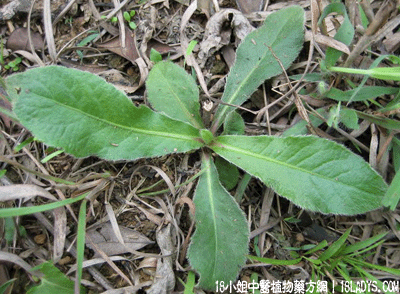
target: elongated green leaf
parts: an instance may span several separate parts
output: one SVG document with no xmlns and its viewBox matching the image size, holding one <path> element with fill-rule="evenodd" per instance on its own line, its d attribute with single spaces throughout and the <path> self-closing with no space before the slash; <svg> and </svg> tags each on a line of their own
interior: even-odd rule
<svg viewBox="0 0 400 294">
<path fill-rule="evenodd" d="M 365 119 L 371 122 L 381 126 L 390 130 L 396 130 L 400 129 L 400 121 L 381 116 L 376 115 L 362 112 L 360 111 L 355 111 L 358 117 L 362 119 Z"/>
<path fill-rule="evenodd" d="M 400 170 L 398 170 L 389 187 L 382 201 L 382 205 L 388 207 L 390 207 L 391 210 L 395 210 L 400 200 Z"/>
<path fill-rule="evenodd" d="M 390 94 L 397 94 L 400 89 L 392 87 L 370 86 L 365 86 L 360 89 L 356 89 L 347 91 L 342 91 L 336 88 L 332 88 L 327 92 L 325 94 L 326 97 L 338 101 L 350 101 L 354 102 L 359 101 L 365 101 L 369 99 L 374 99 L 380 96 Z M 355 92 L 357 92 L 353 99 L 352 97 Z"/>
<path fill-rule="evenodd" d="M 340 250 L 340 255 L 345 256 L 343 255 L 350 254 L 355 254 L 359 256 L 361 252 L 355 252 L 358 251 L 365 249 L 371 245 L 378 242 L 380 240 L 386 235 L 387 235 L 387 232 L 383 232 L 385 233 L 382 233 L 362 241 L 354 243 L 354 244 L 347 246 L 341 251 Z M 373 248 L 367 248 L 370 250 Z"/>
<path fill-rule="evenodd" d="M 332 257 L 337 255 L 340 254 L 342 247 L 345 243 L 351 231 L 351 228 L 349 228 L 340 238 L 333 243 L 320 255 L 318 259 L 321 261 L 323 261 L 327 260 Z"/>
<path fill-rule="evenodd" d="M 32 214 L 49 210 L 68 205 L 79 201 L 86 197 L 87 193 L 86 193 L 74 198 L 70 198 L 63 200 L 46 204 L 36 206 L 26 207 L 10 208 L 6 208 L 0 209 L 0 214 L 1 218 L 11 217 Z"/>
<path fill-rule="evenodd" d="M 163 112 L 172 118 L 190 123 L 197 128 L 203 128 L 202 120 L 200 116 L 199 91 L 195 82 L 191 76 L 181 67 L 171 62 L 170 61 L 156 63 L 151 71 L 146 82 L 148 94 L 148 99 L 153 107 L 158 111 Z"/>
<path fill-rule="evenodd" d="M 219 182 L 216 168 L 209 156 L 203 155 L 202 169 L 206 169 L 199 180 L 194 197 L 196 226 L 196 231 L 193 236 L 191 244 L 188 250 L 188 256 L 190 263 L 193 267 L 200 275 L 199 286 L 210 290 L 214 289 L 216 281 L 223 281 L 228 283 L 236 279 L 239 271 L 245 262 L 245 256 L 248 252 L 249 232 L 247 221 L 242 211 L 231 195 L 227 192 Z"/>
<path fill-rule="evenodd" d="M 281 260 L 266 258 L 254 256 L 248 256 L 249 259 L 261 262 L 268 264 L 275 265 L 283 265 L 281 266 L 293 265 L 298 264 L 302 259 L 301 257 L 291 260 Z"/>
<path fill-rule="evenodd" d="M 90 73 L 56 66 L 50 66 L 30 70 L 24 73 L 13 75 L 6 79 L 7 89 L 14 103 L 14 111 L 22 124 L 32 132 L 39 139 L 50 145 L 63 148 L 67 152 L 79 157 L 93 155 L 112 160 L 157 156 L 175 152 L 183 152 L 201 147 L 202 143 L 196 140 L 200 135 L 198 130 L 188 124 L 174 120 L 164 115 L 154 112 L 145 106 L 135 107 L 127 97 L 113 86 L 102 79 Z"/>
<path fill-rule="evenodd" d="M 239 105 L 246 101 L 249 97 L 257 88 L 265 80 L 282 73 L 282 69 L 276 58 L 277 57 L 285 68 L 288 68 L 298 55 L 303 44 L 304 36 L 304 10 L 299 6 L 292 6 L 269 15 L 262 26 L 248 35 L 237 49 L 236 57 L 236 61 L 227 79 L 226 88 L 221 101 L 235 105 Z M 212 128 L 213 132 L 219 127 L 228 113 L 234 110 L 234 108 L 226 105 L 219 105 Z"/>
<path fill-rule="evenodd" d="M 256 137 L 236 136 L 221 136 L 215 140 L 211 147 L 218 154 L 246 171 L 262 180 L 265 184 L 271 186 L 276 192 L 292 201 L 297 205 L 310 210 L 322 212 L 349 215 L 363 213 L 380 207 L 382 198 L 387 188 L 386 182 L 361 158 L 342 146 L 331 141 L 313 136 L 301 137 L 276 137 L 260 136 Z"/>
</svg>

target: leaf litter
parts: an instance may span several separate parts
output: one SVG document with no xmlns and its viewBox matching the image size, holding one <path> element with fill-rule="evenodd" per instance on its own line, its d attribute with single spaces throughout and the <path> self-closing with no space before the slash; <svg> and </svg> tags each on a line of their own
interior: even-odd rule
<svg viewBox="0 0 400 294">
<path fill-rule="evenodd" d="M 111 70 L 118 72 L 118 80 L 109 80 L 131 95 L 133 101 L 146 101 L 144 85 L 150 67 L 149 48 L 156 48 L 165 58 L 173 53 L 173 60 L 183 66 L 184 53 L 191 39 L 199 42 L 185 63 L 194 68 L 205 96 L 203 101 L 216 103 L 223 90 L 219 85 L 220 93 L 208 91 L 225 77 L 238 42 L 272 12 L 299 3 L 307 12 L 306 44 L 298 60 L 288 71 L 288 75 L 316 72 L 328 46 L 349 54 L 339 61 L 349 66 L 364 68 L 372 63 L 376 54 L 398 54 L 399 38 L 393 30 L 400 22 L 392 1 L 360 1 L 371 26 L 357 32 L 356 40 L 349 46 L 334 37 L 344 20 L 340 15 L 329 14 L 321 26 L 317 25 L 319 16 L 329 1 L 258 1 L 251 3 L 263 10 L 251 10 L 246 0 L 228 1 L 201 1 L 201 11 L 187 1 L 105 1 L 95 0 L 86 5 L 81 4 L 53 6 L 35 5 L 27 20 L 25 8 L 1 16 L 9 20 L 0 24 L 3 42 L 10 41 L 20 28 L 28 26 L 30 34 L 20 34 L 20 44 L 6 47 L 5 64 L 18 56 L 23 56 L 21 70 L 41 64 L 60 62 L 68 66 L 99 73 Z M 0 147 L 2 159 L 1 169 L 7 172 L 0 179 L 3 190 L 17 188 L 17 194 L 8 190 L 6 198 L 12 195 L 18 198 L 49 195 L 60 200 L 92 191 L 92 199 L 87 218 L 88 226 L 101 229 L 88 229 L 87 234 L 109 260 L 99 267 L 89 266 L 83 282 L 97 292 L 111 293 L 119 289 L 135 292 L 142 288 L 151 293 L 167 293 L 184 290 L 176 278 L 187 279 L 188 265 L 184 257 L 188 239 L 193 234 L 192 205 L 193 184 L 180 186 L 200 170 L 200 160 L 192 156 L 174 155 L 131 162 L 106 162 L 92 157 L 81 159 L 62 154 L 43 164 L 39 161 L 53 151 L 39 142 L 29 143 L 17 153 L 12 150 L 28 137 L 18 123 L 11 123 L 2 117 Z M 399 209 L 393 211 L 371 212 L 357 217 L 331 216 L 303 211 L 275 194 L 255 179 L 250 179 L 240 201 L 250 223 L 251 233 L 250 253 L 273 258 L 290 258 L 289 248 L 327 240 L 331 242 L 352 226 L 350 243 L 367 239 L 381 232 L 389 232 L 380 248 L 370 261 L 397 269 L 400 261 Z M 27 228 L 27 235 L 21 235 L 16 229 L 1 258 L 24 268 L 15 269 L 4 264 L 0 265 L 7 274 L 0 282 L 4 282 L 16 275 L 29 276 L 28 270 L 42 260 L 56 260 L 72 255 L 71 263 L 55 265 L 65 274 L 74 263 L 74 238 L 78 209 L 74 204 L 62 209 L 69 220 L 60 226 L 56 211 L 18 218 L 17 225 Z M 247 134 L 280 134 L 301 120 L 300 114 L 293 110 L 297 98 L 286 93 L 296 91 L 305 104 L 309 116 L 314 115 L 326 122 L 326 118 L 315 110 L 328 108 L 338 103 L 314 94 L 318 91 L 316 83 L 298 80 L 293 83 L 281 76 L 271 81 L 274 91 L 261 87 L 240 109 L 240 114 L 245 118 Z M 374 113 L 374 104 L 387 104 L 395 95 L 386 94 L 364 103 L 355 101 L 347 107 L 363 113 L 358 131 L 341 126 L 338 130 L 322 124 L 316 128 L 317 135 L 342 142 L 363 156 L 389 181 L 393 177 L 396 154 L 389 154 L 391 144 L 399 146 L 397 135 L 398 112 L 388 118 Z M 254 266 L 249 263 L 240 273 L 239 280 L 250 281 L 251 273 L 257 273 L 260 279 L 290 280 L 294 278 L 311 276 L 310 267 L 304 263 L 302 267 Z M 362 18 L 353 3 L 348 3 L 349 20 L 355 28 L 363 28 Z M 136 30 L 132 31 L 118 14 L 135 9 Z M 79 53 L 76 45 L 93 31 L 100 35 Z M 330 82 L 343 92 L 353 90 L 332 76 Z M 97 260 L 96 250 L 87 241 L 86 259 Z M 42 50 L 39 35 L 48 42 L 38 61 L 31 48 Z M 2 197 L 1 202 L 7 207 L 26 204 Z M 391 83 L 368 80 L 367 86 L 397 86 Z M 50 237 L 43 245 L 35 243 L 34 238 L 44 233 Z M 15 294 L 23 290 L 23 284 L 14 283 Z M 30 201 L 34 206 L 45 202 L 37 197 Z M 245 29 L 238 34 L 235 18 Z M 15 0 L 7 2 L 0 11 L 8 9 Z M 2 66 L 2 77 L 12 74 Z M 217 64 L 226 62 L 228 66 L 218 68 Z M 118 22 L 112 22 L 112 16 L 117 16 Z M 370 46 L 369 54 L 362 54 Z M 150 258 L 151 264 L 142 263 Z M 159 172 L 148 167 L 155 166 Z M 53 180 L 62 179 L 62 183 Z"/>
</svg>

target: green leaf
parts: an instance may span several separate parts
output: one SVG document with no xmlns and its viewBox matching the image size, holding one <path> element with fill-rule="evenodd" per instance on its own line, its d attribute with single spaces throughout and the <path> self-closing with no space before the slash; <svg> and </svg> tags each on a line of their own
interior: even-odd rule
<svg viewBox="0 0 400 294">
<path fill-rule="evenodd" d="M 228 104 L 239 105 L 246 101 L 249 97 L 257 88 L 265 80 L 282 73 L 282 69 L 274 54 L 275 54 L 285 68 L 288 68 L 298 55 L 302 47 L 304 38 L 304 10 L 299 6 L 291 6 L 269 15 L 261 27 L 247 35 L 236 51 L 236 61 L 227 78 L 226 88 L 221 101 L 228 103 Z M 220 104 L 217 110 L 212 129 L 214 133 L 222 123 L 226 115 L 235 109 L 229 106 Z"/>
<path fill-rule="evenodd" d="M 221 157 L 217 157 L 215 160 L 215 164 L 217 169 L 220 181 L 223 185 L 228 191 L 233 189 L 237 184 L 239 179 L 239 172 L 237 167 L 224 159 Z"/>
<path fill-rule="evenodd" d="M 382 205 L 388 207 L 390 207 L 391 210 L 395 210 L 400 200 L 400 170 L 398 170 L 389 187 L 382 201 Z"/>
<path fill-rule="evenodd" d="M 347 14 L 346 7 L 343 3 L 335 2 L 337 3 L 332 3 L 326 6 L 323 11 L 320 17 L 318 24 L 320 25 L 323 19 L 327 16 L 332 13 L 336 13 L 342 15 L 344 19 L 334 38 L 334 39 L 343 43 L 349 46 L 353 39 L 354 35 L 354 29 L 349 18 Z M 326 51 L 325 65 L 328 67 L 333 66 L 343 53 L 335 48 L 328 47 Z"/>
<path fill-rule="evenodd" d="M 237 111 L 231 111 L 227 116 L 224 122 L 224 129 L 223 134 L 226 135 L 244 135 L 245 133 L 245 123 L 241 115 L 236 112 Z"/>
<path fill-rule="evenodd" d="M 266 185 L 270 186 L 280 195 L 289 199 L 299 206 L 310 210 L 328 213 L 350 215 L 363 213 L 381 207 L 381 200 L 386 191 L 387 187 L 384 181 L 364 160 L 347 149 L 343 146 L 328 140 L 312 136 L 302 137 L 278 137 L 260 136 L 256 137 L 236 136 L 220 136 L 210 146 L 216 153 L 263 181 Z"/>
<path fill-rule="evenodd" d="M 131 14 L 130 16 L 129 12 L 125 11 L 123 14 L 124 19 L 128 22 L 130 22 L 131 18 Z"/>
<path fill-rule="evenodd" d="M 266 258 L 254 256 L 248 256 L 249 259 L 261 262 L 266 264 L 277 265 L 286 266 L 291 265 L 295 265 L 299 263 L 302 259 L 301 257 L 291 260 L 281 260 Z"/>
<path fill-rule="evenodd" d="M 390 95 L 397 94 L 400 89 L 392 87 L 370 86 L 365 86 L 360 89 L 356 89 L 352 90 L 344 91 L 334 88 L 332 88 L 327 92 L 325 93 L 325 97 L 339 101 L 344 101 L 346 102 L 351 100 L 353 102 L 361 101 L 365 101 L 369 99 L 374 99 L 383 95 Z M 355 92 L 357 93 L 352 99 L 352 97 Z"/>
<path fill-rule="evenodd" d="M 205 129 L 201 129 L 200 132 L 201 137 L 205 143 L 206 144 L 208 145 L 209 144 L 213 141 L 214 137 L 214 136 L 209 130 Z"/>
<path fill-rule="evenodd" d="M 305 135 L 309 133 L 307 126 L 308 124 L 305 120 L 301 120 L 295 124 L 285 131 L 283 132 L 282 136 L 286 137 L 290 136 Z M 322 108 L 320 108 L 315 111 L 322 117 L 317 116 L 316 114 L 312 113 L 311 112 L 309 116 L 311 124 L 315 127 L 318 128 L 324 121 L 321 117 L 327 118 L 328 114 L 326 110 Z"/>
<path fill-rule="evenodd" d="M 340 253 L 343 256 L 347 254 L 355 254 L 357 258 L 359 256 L 361 252 L 355 252 L 365 249 L 371 250 L 373 248 L 366 248 L 373 244 L 377 242 L 387 235 L 388 232 L 383 232 L 385 233 L 382 233 L 362 241 L 358 242 L 355 243 L 345 247 Z"/>
<path fill-rule="evenodd" d="M 6 292 L 7 288 L 10 286 L 11 289 L 11 285 L 18 279 L 15 278 L 10 280 L 9 280 L 3 283 L 0 287 L 0 294 L 9 293 L 9 291 Z"/>
<path fill-rule="evenodd" d="M 185 152 L 202 146 L 199 140 L 199 131 L 186 123 L 174 120 L 164 115 L 154 112 L 145 106 L 135 107 L 125 95 L 99 77 L 87 72 L 55 66 L 31 69 L 26 72 L 10 76 L 6 79 L 7 89 L 14 102 L 14 111 L 22 124 L 40 140 L 52 146 L 61 148 L 77 157 L 96 155 L 105 159 L 114 160 L 158 156 L 174 152 Z"/>
<path fill-rule="evenodd" d="M 340 254 L 342 247 L 345 243 L 351 231 L 351 228 L 349 228 L 340 238 L 333 243 L 320 255 L 318 259 L 321 261 L 325 261 L 334 256 Z"/>
<path fill-rule="evenodd" d="M 27 294 L 49 294 L 60 293 L 67 294 L 69 293 L 74 294 L 74 282 L 69 279 L 56 267 L 50 262 L 45 262 L 37 266 L 31 270 L 40 270 L 44 275 L 44 277 L 40 277 L 41 281 L 40 285 L 30 288 L 27 292 Z M 81 286 L 80 293 L 86 293 L 85 289 Z"/>
<path fill-rule="evenodd" d="M 358 117 L 362 119 L 365 119 L 371 122 L 390 130 L 396 130 L 400 129 L 400 121 L 392 119 L 387 118 L 385 117 L 372 114 L 366 113 L 359 111 L 354 111 L 356 112 Z"/>
<path fill-rule="evenodd" d="M 394 168 L 397 172 L 398 171 L 400 170 L 400 141 L 397 137 L 393 137 L 392 142 L 393 162 Z"/>
<path fill-rule="evenodd" d="M 0 209 L 0 218 L 12 217 L 17 216 L 27 215 L 54 209 L 60 207 L 77 202 L 81 200 L 86 197 L 87 193 L 86 193 L 74 198 L 70 198 L 63 200 L 42 205 L 26 207 L 10 208 L 6 208 Z"/>
<path fill-rule="evenodd" d="M 346 108 L 342 108 L 340 111 L 340 122 L 342 122 L 347 128 L 354 129 L 359 129 L 358 121 L 358 117 L 356 112 L 352 109 Z"/>
<path fill-rule="evenodd" d="M 188 257 L 191 265 L 200 275 L 199 286 L 204 289 L 213 290 L 215 286 L 215 281 L 223 281 L 227 283 L 236 279 L 238 274 L 246 259 L 245 255 L 248 253 L 249 230 L 246 218 L 236 202 L 220 183 L 215 165 L 207 155 L 203 155 L 202 164 L 202 169 L 206 169 L 200 178 L 195 192 L 194 201 L 196 211 L 195 215 L 196 223 L 196 230 L 192 238 L 191 244 L 188 250 Z"/>
<path fill-rule="evenodd" d="M 192 53 L 194 49 L 198 42 L 195 40 L 191 40 L 187 47 L 185 56 L 190 56 Z"/>
<path fill-rule="evenodd" d="M 169 61 L 157 63 L 150 72 L 146 83 L 148 94 L 148 98 L 152 106 L 158 111 L 163 112 L 167 115 L 173 118 L 190 124 L 197 128 L 203 128 L 203 124 L 200 115 L 199 91 L 195 81 L 183 68 Z"/>
<path fill-rule="evenodd" d="M 75 289 L 77 286 L 77 284 L 80 285 L 82 277 L 82 273 L 84 256 L 85 247 L 86 229 L 86 213 L 87 201 L 85 198 L 81 203 L 80 209 L 79 212 L 78 227 L 77 240 L 77 257 L 76 255 L 77 261 L 76 259 L 77 267 L 76 274 Z"/>
<path fill-rule="evenodd" d="M 155 63 L 159 63 L 158 62 L 162 61 L 162 56 L 158 51 L 153 48 L 151 48 L 150 55 L 150 60 Z"/>
</svg>

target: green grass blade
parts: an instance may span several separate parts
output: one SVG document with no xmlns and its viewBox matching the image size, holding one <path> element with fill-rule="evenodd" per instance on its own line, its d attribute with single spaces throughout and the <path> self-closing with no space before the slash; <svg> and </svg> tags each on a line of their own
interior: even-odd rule
<svg viewBox="0 0 400 294">
<path fill-rule="evenodd" d="M 251 260 L 252 260 L 264 263 L 266 264 L 277 265 L 285 266 L 290 265 L 295 265 L 299 263 L 302 259 L 301 257 L 293 260 L 282 260 L 266 258 L 262 257 L 252 256 L 246 256 Z"/>
<path fill-rule="evenodd" d="M 86 229 L 86 207 L 87 202 L 85 199 L 81 204 L 79 212 L 78 226 L 77 239 L 77 257 L 76 255 L 77 261 L 76 279 L 75 282 L 75 290 L 79 289 L 81 282 L 82 276 L 82 272 L 84 256 L 85 245 Z"/>
<path fill-rule="evenodd" d="M 368 247 L 377 242 L 384 237 L 387 233 L 386 232 L 377 235 L 368 239 L 345 247 L 341 252 L 342 255 L 351 254 L 349 253 L 354 253 L 357 251 L 363 250 L 364 249 Z M 371 249 L 374 247 L 370 248 Z"/>
<path fill-rule="evenodd" d="M 344 244 L 346 241 L 351 231 L 351 228 L 349 228 L 338 240 L 333 243 L 319 256 L 319 260 L 321 261 L 325 261 L 330 258 L 341 253 L 341 249 Z"/>
<path fill-rule="evenodd" d="M 85 198 L 87 194 L 88 193 L 85 193 L 75 198 L 71 198 L 47 204 L 36 206 L 28 207 L 12 208 L 8 208 L 0 209 L 0 217 L 2 218 L 18 216 L 27 215 L 39 212 L 50 210 L 70 204 L 77 202 Z"/>
</svg>

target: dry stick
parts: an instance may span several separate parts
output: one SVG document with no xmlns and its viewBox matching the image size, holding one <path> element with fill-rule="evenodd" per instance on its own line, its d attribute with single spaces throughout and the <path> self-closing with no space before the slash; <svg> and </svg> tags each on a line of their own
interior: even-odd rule
<svg viewBox="0 0 400 294">
<path fill-rule="evenodd" d="M 189 6 L 184 13 L 182 17 L 182 22 L 180 28 L 180 38 L 182 50 L 185 53 L 189 43 L 184 33 L 184 29 L 191 16 L 196 11 L 197 7 L 197 0 L 194 0 Z M 188 65 L 193 67 L 195 69 L 198 80 L 203 91 L 208 98 L 210 98 L 210 95 L 208 91 L 206 82 L 205 81 L 204 76 L 199 65 L 198 64 L 192 54 L 188 56 L 185 55 L 186 60 Z"/>
<path fill-rule="evenodd" d="M 53 22 L 53 26 L 55 26 L 61 19 L 70 9 L 72 6 L 76 1 L 77 0 L 70 0 L 70 1 L 65 7 L 59 14 L 55 19 Z"/>
<path fill-rule="evenodd" d="M 307 127 L 311 133 L 315 134 L 316 136 L 316 132 L 310 121 L 309 117 L 305 108 L 302 104 L 301 98 L 298 95 L 296 91 L 293 92 L 293 93 L 295 97 L 295 104 L 298 110 L 300 115 L 307 123 Z M 293 88 L 291 84 L 290 80 L 284 67 L 280 60 L 276 55 L 270 46 L 268 46 L 268 48 L 272 54 L 279 64 L 282 69 L 286 79 L 288 83 L 289 88 Z"/>
<path fill-rule="evenodd" d="M 45 66 L 45 65 L 40 58 L 36 53 L 35 48 L 34 49 L 31 33 L 31 29 L 30 31 L 31 25 L 31 16 L 33 9 L 33 5 L 34 7 L 35 0 L 33 0 L 30 7 L 28 15 L 28 24 L 27 22 L 28 28 L 28 39 L 31 52 L 34 57 L 36 62 L 42 67 Z"/>
<path fill-rule="evenodd" d="M 56 62 L 57 55 L 54 37 L 53 29 L 51 21 L 51 15 L 50 0 L 44 0 L 43 7 L 43 18 L 45 34 L 47 45 L 48 46 L 49 54 L 53 62 Z"/>
<path fill-rule="evenodd" d="M 371 23 L 368 27 L 365 33 L 359 40 L 346 60 L 343 67 L 350 67 L 354 61 L 367 47 L 376 42 L 382 39 L 387 33 L 395 28 L 400 22 L 400 16 L 396 17 L 384 25 L 387 19 L 395 7 L 391 1 L 389 5 L 383 4 L 379 10 Z M 339 75 L 336 84 L 341 80 L 341 75 Z"/>
<path fill-rule="evenodd" d="M 273 102 L 258 111 L 257 114 L 256 120 L 260 121 L 260 118 L 263 112 L 268 110 L 268 109 L 281 101 L 290 95 L 299 88 L 300 84 L 304 79 L 309 69 L 311 63 L 314 50 L 314 40 L 315 39 L 311 38 L 310 43 L 310 49 L 308 55 L 307 64 L 305 70 L 303 74 L 293 87 L 285 94 Z"/>
<path fill-rule="evenodd" d="M 121 45 L 123 52 L 124 52 L 126 48 L 126 43 L 125 45 L 126 39 L 126 35 L 124 19 L 121 11 L 118 11 L 117 16 L 120 28 L 120 35 Z M 118 0 L 113 0 L 114 5 L 115 7 L 119 7 L 120 5 L 120 1 Z M 122 9 L 122 6 L 121 7 Z"/>
</svg>

